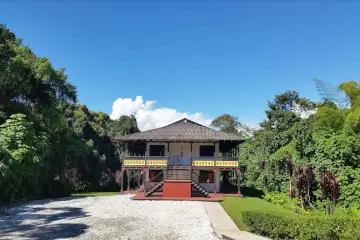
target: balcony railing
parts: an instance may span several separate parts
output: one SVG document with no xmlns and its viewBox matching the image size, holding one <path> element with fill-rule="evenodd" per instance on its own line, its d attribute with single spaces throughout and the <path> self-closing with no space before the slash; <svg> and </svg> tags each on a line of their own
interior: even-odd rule
<svg viewBox="0 0 360 240">
<path fill-rule="evenodd" d="M 154 156 L 150 157 L 142 156 L 127 156 L 123 157 L 123 166 L 126 167 L 142 167 L 146 166 L 153 167 L 166 167 L 168 164 L 168 157 L 160 156 Z"/>
<path fill-rule="evenodd" d="M 195 167 L 239 167 L 238 158 L 229 157 L 223 158 L 225 157 L 193 157 L 192 160 L 192 166 Z"/>
<path fill-rule="evenodd" d="M 155 167 L 163 168 L 171 165 L 169 160 L 170 160 L 168 156 L 124 156 L 123 159 L 123 167 L 150 167 L 157 168 Z M 239 166 L 238 158 L 230 157 L 192 157 L 190 163 L 192 167 L 207 167 L 212 168 L 216 167 L 227 168 L 235 168 Z"/>
</svg>

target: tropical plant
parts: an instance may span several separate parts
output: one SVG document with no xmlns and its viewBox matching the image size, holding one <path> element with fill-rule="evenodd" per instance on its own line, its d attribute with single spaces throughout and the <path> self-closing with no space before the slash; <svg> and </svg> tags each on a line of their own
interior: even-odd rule
<svg viewBox="0 0 360 240">
<path fill-rule="evenodd" d="M 319 180 L 319 187 L 321 192 L 321 196 L 325 209 L 326 214 L 331 215 L 332 215 L 337 201 L 339 197 L 340 192 L 339 189 L 339 185 L 338 181 L 335 177 L 331 172 L 325 172 L 320 175 Z"/>
</svg>

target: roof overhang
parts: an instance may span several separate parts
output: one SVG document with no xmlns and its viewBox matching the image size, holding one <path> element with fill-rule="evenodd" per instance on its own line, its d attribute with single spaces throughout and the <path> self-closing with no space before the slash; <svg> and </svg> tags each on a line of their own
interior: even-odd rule
<svg viewBox="0 0 360 240">
<path fill-rule="evenodd" d="M 213 143 L 224 142 L 239 143 L 239 144 L 245 141 L 244 139 L 240 140 L 211 140 L 195 139 L 191 140 L 171 139 L 172 140 L 166 139 L 123 139 L 125 138 L 117 139 L 116 138 L 111 140 L 114 142 L 122 142 L 126 143 L 137 142 L 163 142 L 168 143 L 175 142 L 194 143 Z"/>
</svg>

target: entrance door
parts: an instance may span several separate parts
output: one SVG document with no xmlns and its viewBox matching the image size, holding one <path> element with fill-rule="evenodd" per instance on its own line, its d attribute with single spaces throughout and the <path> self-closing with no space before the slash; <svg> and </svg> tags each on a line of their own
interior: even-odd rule
<svg viewBox="0 0 360 240">
<path fill-rule="evenodd" d="M 179 166 L 190 166 L 191 162 L 191 147 L 190 143 L 171 143 L 170 146 L 170 150 L 171 154 L 170 159 L 170 165 Z"/>
</svg>

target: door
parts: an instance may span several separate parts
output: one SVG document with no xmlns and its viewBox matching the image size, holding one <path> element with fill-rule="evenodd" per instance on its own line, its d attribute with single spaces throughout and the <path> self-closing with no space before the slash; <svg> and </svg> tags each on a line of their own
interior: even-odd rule
<svg viewBox="0 0 360 240">
<path fill-rule="evenodd" d="M 170 150 L 171 154 L 170 159 L 170 165 L 179 166 L 190 166 L 191 162 L 191 147 L 190 143 L 171 143 L 170 146 Z"/>
</svg>

